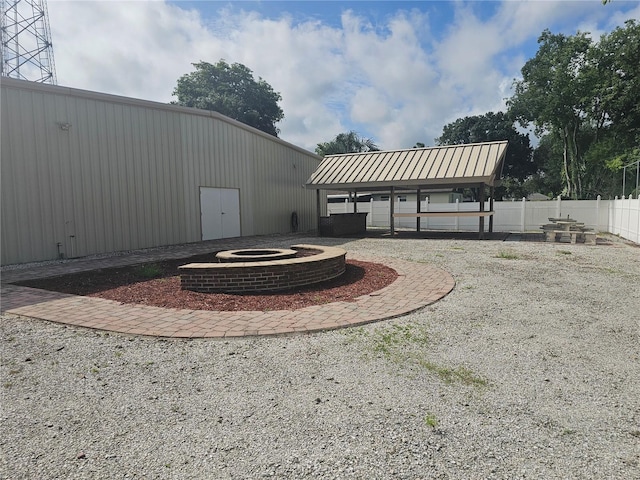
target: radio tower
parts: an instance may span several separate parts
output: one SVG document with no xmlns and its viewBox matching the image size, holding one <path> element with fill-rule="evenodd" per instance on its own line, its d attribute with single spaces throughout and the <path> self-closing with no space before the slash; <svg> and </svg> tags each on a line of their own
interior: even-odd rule
<svg viewBox="0 0 640 480">
<path fill-rule="evenodd" d="M 27 80 L 43 83 L 57 84 L 46 0 L 1 0 L 1 76 Z"/>
</svg>

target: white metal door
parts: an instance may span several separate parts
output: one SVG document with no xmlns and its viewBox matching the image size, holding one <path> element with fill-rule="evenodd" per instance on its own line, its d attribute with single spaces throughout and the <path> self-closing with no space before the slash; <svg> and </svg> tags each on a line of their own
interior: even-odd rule
<svg viewBox="0 0 640 480">
<path fill-rule="evenodd" d="M 235 189 L 200 187 L 201 215 L 202 240 L 235 237 L 240 236 L 240 217 L 239 190 Z"/>
<path fill-rule="evenodd" d="M 221 216 L 222 220 L 222 238 L 239 237 L 241 233 L 240 228 L 240 214 L 239 193 L 239 189 L 218 189 L 220 193 Z"/>
</svg>

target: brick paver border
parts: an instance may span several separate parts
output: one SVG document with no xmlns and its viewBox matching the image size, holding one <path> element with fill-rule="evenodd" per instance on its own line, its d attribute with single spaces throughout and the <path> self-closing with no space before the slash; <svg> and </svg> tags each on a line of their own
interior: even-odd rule
<svg viewBox="0 0 640 480">
<path fill-rule="evenodd" d="M 8 284 L 2 286 L 1 312 L 71 325 L 128 334 L 167 337 L 195 338 L 236 337 L 262 335 L 274 335 L 327 330 L 365 324 L 407 314 L 433 303 L 448 294 L 455 287 L 455 281 L 449 273 L 431 265 L 389 258 L 357 256 L 348 256 L 358 260 L 382 263 L 396 270 L 399 275 L 396 281 L 387 287 L 349 302 L 344 301 L 312 306 L 296 310 L 227 312 L 174 309 L 126 304 L 104 299 L 71 295 Z"/>
</svg>

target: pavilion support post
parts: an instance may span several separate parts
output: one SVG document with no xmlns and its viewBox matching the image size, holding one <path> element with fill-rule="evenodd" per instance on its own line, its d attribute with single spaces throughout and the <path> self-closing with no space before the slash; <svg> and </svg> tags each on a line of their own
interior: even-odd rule
<svg viewBox="0 0 640 480">
<path fill-rule="evenodd" d="M 354 190 L 353 201 L 353 213 L 357 213 L 357 190 L 358 189 Z"/>
<path fill-rule="evenodd" d="M 394 217 L 395 195 L 395 189 L 392 185 L 390 192 L 390 233 L 392 237 L 394 236 L 395 232 Z"/>
<path fill-rule="evenodd" d="M 419 187 L 417 190 L 417 208 L 416 212 L 421 214 L 421 191 Z M 419 232 L 421 227 L 420 223 L 421 219 L 419 215 L 416 219 L 416 231 Z"/>
<path fill-rule="evenodd" d="M 479 211 L 484 213 L 485 193 L 485 185 L 484 183 L 479 186 Z M 484 216 L 480 215 L 479 218 L 479 238 L 480 240 L 484 239 Z"/>
<path fill-rule="evenodd" d="M 318 188 L 316 191 L 316 210 L 317 216 L 316 220 L 317 224 L 317 232 L 318 236 L 320 236 L 321 208 L 321 198 L 320 191 Z"/>
<path fill-rule="evenodd" d="M 490 191 L 490 211 L 494 212 L 494 206 L 495 186 L 491 184 Z M 489 216 L 489 232 L 492 233 L 493 229 L 494 215 Z"/>
</svg>

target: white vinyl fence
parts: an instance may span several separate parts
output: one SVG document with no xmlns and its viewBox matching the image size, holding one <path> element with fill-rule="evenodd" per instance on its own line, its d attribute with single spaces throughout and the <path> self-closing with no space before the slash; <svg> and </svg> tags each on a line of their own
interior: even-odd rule
<svg viewBox="0 0 640 480">
<path fill-rule="evenodd" d="M 640 193 L 635 200 L 631 195 L 626 200 L 625 198 L 612 200 L 609 205 L 608 224 L 607 231 L 632 241 L 637 244 L 640 244 Z"/>
<path fill-rule="evenodd" d="M 597 231 L 607 231 L 640 244 L 640 196 L 635 199 L 631 197 L 612 200 L 565 200 L 558 199 L 549 201 L 504 201 L 494 202 L 494 231 L 514 232 L 539 231 L 540 226 L 548 222 L 549 217 L 570 217 Z M 478 217 L 422 217 L 420 223 L 422 230 L 443 230 L 478 231 Z M 367 212 L 367 226 L 376 227 L 389 227 L 389 201 L 374 201 L 357 203 L 357 212 Z M 475 202 L 430 204 L 425 200 L 421 204 L 421 211 L 479 211 L 479 204 Z M 394 212 L 399 213 L 416 213 L 416 201 L 395 201 Z M 353 203 L 328 203 L 328 213 L 353 213 Z M 395 218 L 395 228 L 416 228 L 416 218 Z M 489 210 L 488 200 L 485 204 L 485 210 Z M 484 226 L 488 229 L 488 219 Z"/>
</svg>

